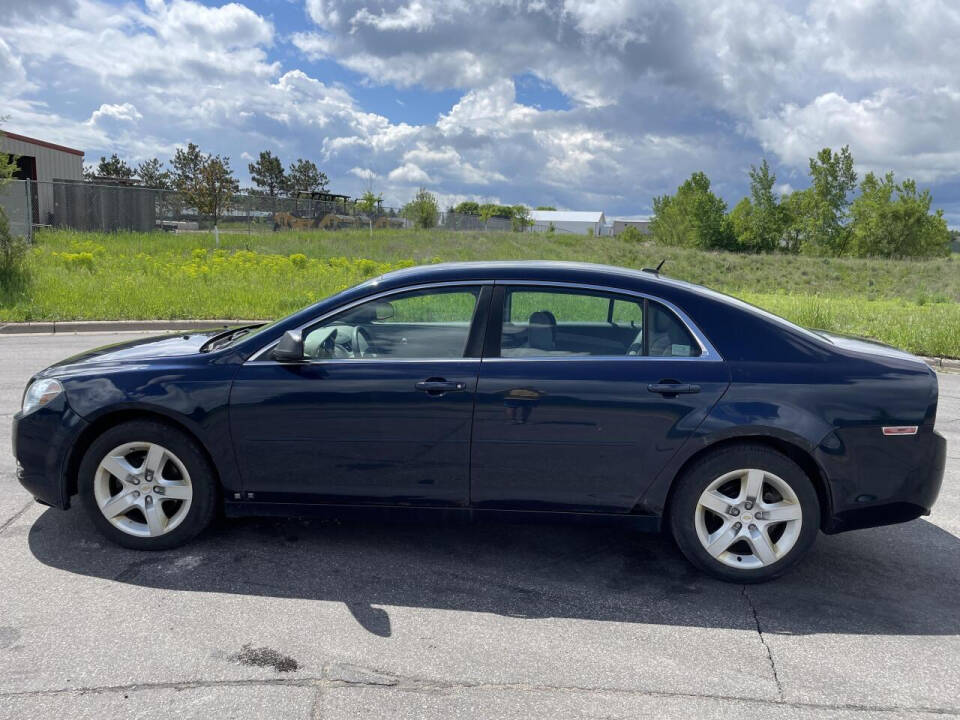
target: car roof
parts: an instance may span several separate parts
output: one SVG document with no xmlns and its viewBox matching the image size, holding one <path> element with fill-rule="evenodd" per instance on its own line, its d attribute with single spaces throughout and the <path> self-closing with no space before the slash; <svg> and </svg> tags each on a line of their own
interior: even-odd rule
<svg viewBox="0 0 960 720">
<path fill-rule="evenodd" d="M 659 285 L 681 288 L 692 292 L 703 291 L 710 294 L 708 289 L 701 286 L 659 275 L 655 272 L 594 263 L 565 261 L 529 260 L 513 260 L 509 261 L 482 261 L 448 262 L 414 266 L 389 272 L 377 278 L 377 284 L 389 287 L 419 282 L 434 282 L 467 280 L 515 280 L 519 279 L 564 281 L 634 287 L 638 284 L 654 286 Z"/>
</svg>

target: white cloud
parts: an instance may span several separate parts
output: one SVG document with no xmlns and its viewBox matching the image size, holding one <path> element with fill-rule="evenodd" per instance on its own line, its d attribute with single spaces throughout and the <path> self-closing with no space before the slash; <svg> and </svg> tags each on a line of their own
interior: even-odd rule
<svg viewBox="0 0 960 720">
<path fill-rule="evenodd" d="M 142 115 L 132 103 L 123 103 L 121 104 L 102 104 L 90 117 L 88 123 L 90 126 L 107 123 L 112 120 L 131 123 L 134 123 L 142 119 Z"/>
<path fill-rule="evenodd" d="M 426 172 L 414 163 L 407 162 L 402 165 L 392 170 L 388 175 L 388 179 L 393 182 L 413 184 L 420 183 L 430 184 L 434 181 Z"/>
<path fill-rule="evenodd" d="M 116 152 L 133 160 L 168 154 L 187 141 L 240 160 L 269 148 L 285 160 L 308 157 L 322 165 L 336 189 L 356 193 L 374 182 L 389 202 L 405 202 L 421 184 L 452 200 L 483 197 L 564 207 L 603 207 L 609 214 L 647 212 L 653 195 L 671 191 L 693 170 L 705 169 L 719 191 L 735 202 L 746 187 L 746 168 L 767 151 L 783 186 L 804 187 L 807 159 L 821 147 L 850 144 L 860 169 L 888 169 L 948 187 L 960 168 L 960 77 L 960 7 L 949 0 L 922 0 L 902 5 L 878 0 L 820 0 L 771 3 L 766 0 L 562 0 L 305 0 L 309 24 L 287 38 L 243 1 L 149 0 L 116 4 L 101 0 L 46 0 L 39 4 L 2 0 L 6 25 L 0 45 L 0 91 L 9 128 L 102 154 Z M 355 99 L 383 91 L 389 112 L 412 118 L 422 88 L 459 91 L 435 121 L 398 121 L 363 106 Z M 362 94 L 329 79 L 330 61 L 362 75 Z M 564 96 L 563 110 L 548 109 L 555 94 Z M 402 100 L 380 85 L 406 89 Z"/>
</svg>

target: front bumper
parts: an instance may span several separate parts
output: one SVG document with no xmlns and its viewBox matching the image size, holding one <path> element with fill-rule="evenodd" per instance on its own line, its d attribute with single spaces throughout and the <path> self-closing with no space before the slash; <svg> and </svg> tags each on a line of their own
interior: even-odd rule
<svg viewBox="0 0 960 720">
<path fill-rule="evenodd" d="M 929 514 L 939 494 L 946 464 L 946 438 L 927 426 L 915 437 L 887 438 L 879 446 L 875 440 L 876 430 L 872 429 L 838 433 L 844 452 L 824 452 L 824 444 L 818 450 L 818 459 L 827 470 L 832 504 L 830 515 L 822 527 L 826 533 L 835 533 L 908 521 Z M 865 436 L 871 440 L 865 443 Z"/>
<path fill-rule="evenodd" d="M 64 509 L 69 507 L 70 496 L 67 475 L 72 448 L 88 423 L 69 407 L 63 395 L 47 405 L 25 416 L 19 413 L 14 416 L 12 430 L 13 453 L 18 463 L 18 479 L 23 487 L 38 501 L 44 504 Z"/>
</svg>

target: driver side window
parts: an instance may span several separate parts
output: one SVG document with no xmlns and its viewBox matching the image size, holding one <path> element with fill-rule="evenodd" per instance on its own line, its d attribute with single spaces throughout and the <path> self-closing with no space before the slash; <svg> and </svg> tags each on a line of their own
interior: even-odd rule
<svg viewBox="0 0 960 720">
<path fill-rule="evenodd" d="M 364 359 L 387 358 L 422 359 L 447 359 L 463 357 L 479 293 L 479 288 L 453 287 L 419 290 L 369 301 L 344 311 L 303 332 L 305 358 L 310 359 Z"/>
</svg>

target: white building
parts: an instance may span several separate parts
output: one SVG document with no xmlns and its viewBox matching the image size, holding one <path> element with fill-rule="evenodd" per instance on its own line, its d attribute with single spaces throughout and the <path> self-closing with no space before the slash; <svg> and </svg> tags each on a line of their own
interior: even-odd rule
<svg viewBox="0 0 960 720">
<path fill-rule="evenodd" d="M 630 219 L 624 219 L 614 218 L 612 225 L 612 234 L 616 236 L 620 234 L 626 229 L 630 227 L 634 228 L 644 234 L 651 234 L 650 225 L 650 217 L 645 217 L 639 218 L 635 217 Z"/>
<path fill-rule="evenodd" d="M 547 232 L 551 226 L 558 232 L 565 232 L 586 235 L 592 234 L 596 236 L 605 234 L 606 222 L 603 211 L 552 211 L 534 210 L 530 212 L 530 217 L 534 224 L 533 231 Z"/>
<path fill-rule="evenodd" d="M 4 131 L 0 135 L 0 151 L 17 157 L 17 170 L 14 177 L 18 179 L 36 181 L 31 185 L 35 192 L 33 203 L 33 224 L 49 224 L 54 208 L 53 189 L 49 181 L 66 180 L 78 181 L 82 179 L 84 153 L 79 150 Z"/>
</svg>

